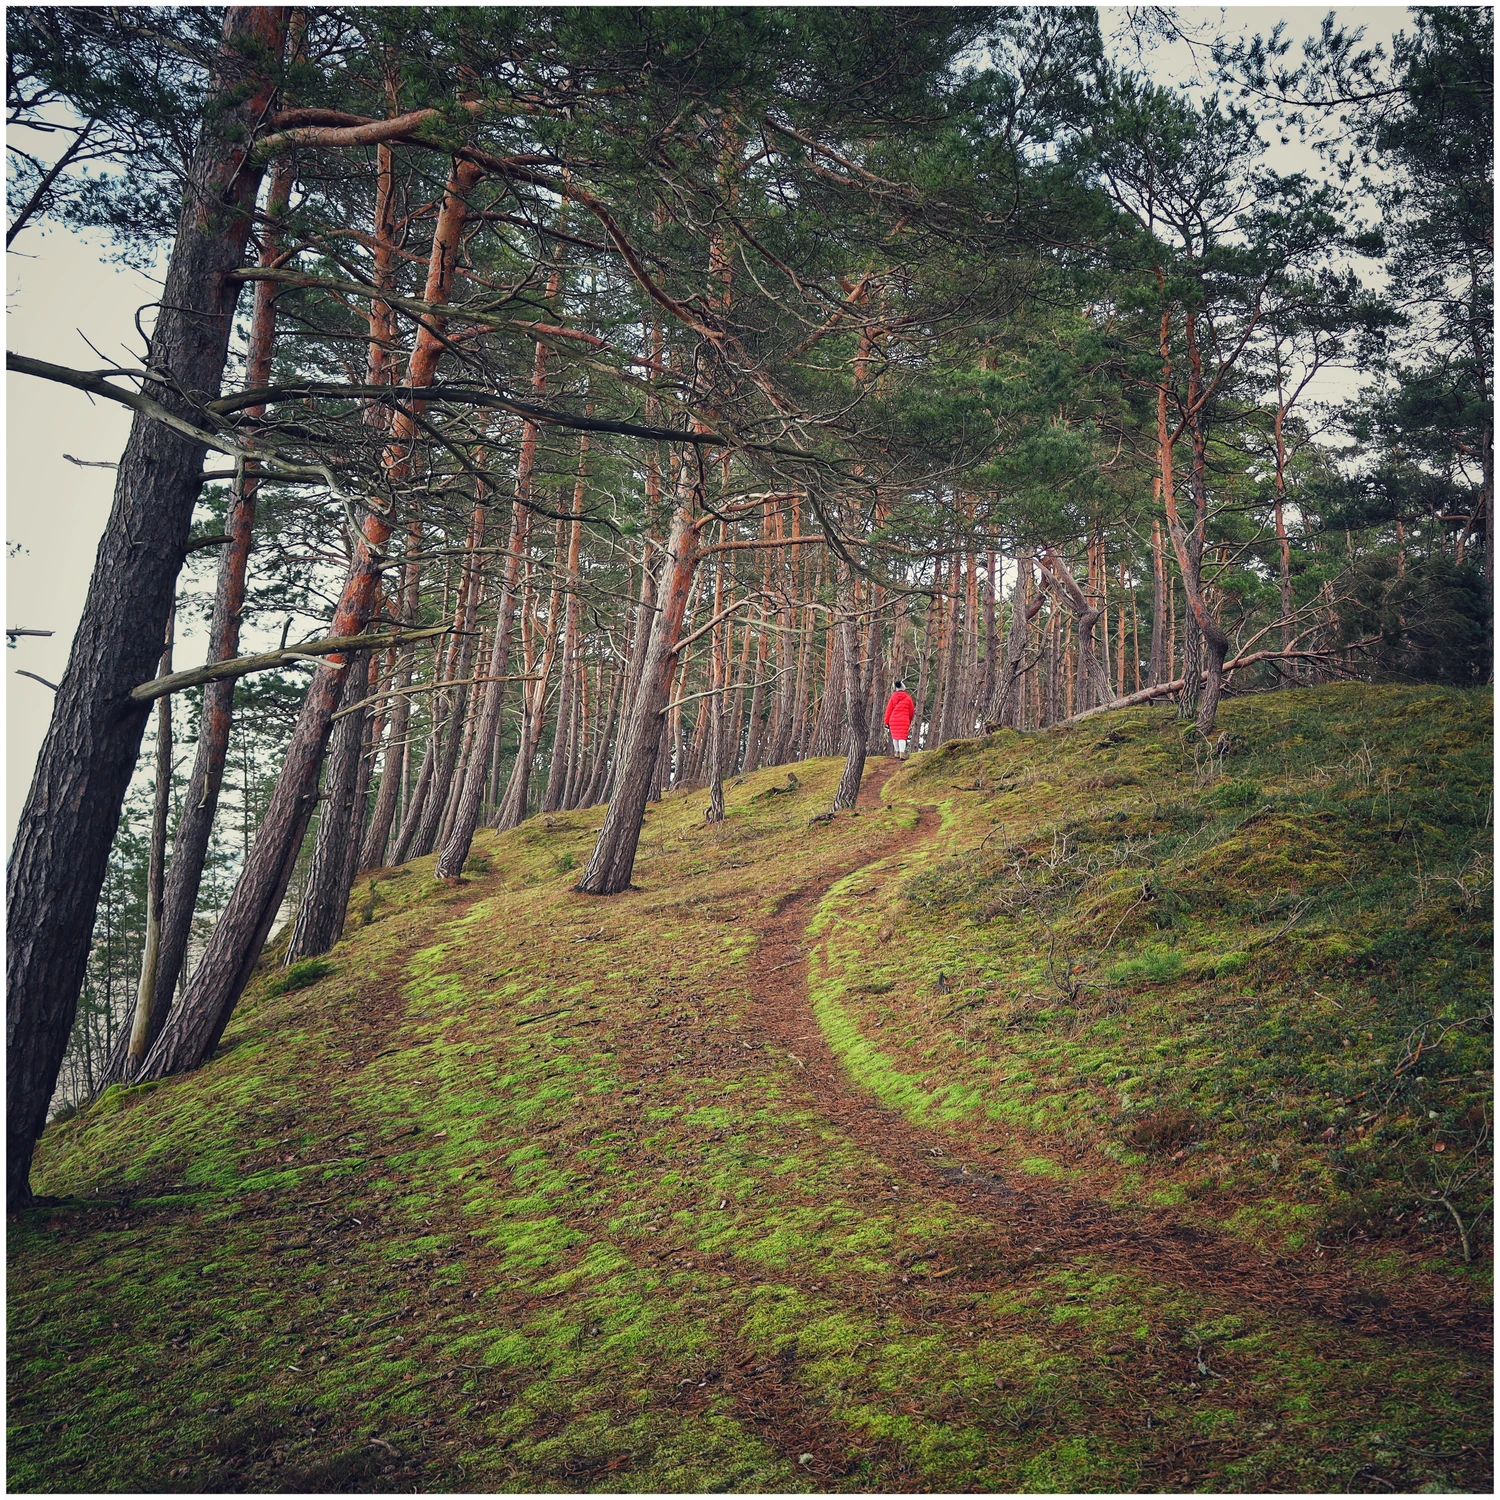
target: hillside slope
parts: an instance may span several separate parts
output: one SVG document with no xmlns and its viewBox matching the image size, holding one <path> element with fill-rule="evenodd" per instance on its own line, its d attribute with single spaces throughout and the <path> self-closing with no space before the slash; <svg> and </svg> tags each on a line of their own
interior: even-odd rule
<svg viewBox="0 0 1500 1500">
<path fill-rule="evenodd" d="M 61 1490 L 1483 1490 L 1489 1477 L 1488 1236 L 1490 966 L 1489 695 L 1338 686 L 1226 702 L 1224 754 L 1197 749 L 1164 708 L 1136 709 L 1059 731 L 953 744 L 905 766 L 872 761 L 860 811 L 823 820 L 840 767 L 830 760 L 755 774 L 730 787 L 725 824 L 703 825 L 704 793 L 678 795 L 649 810 L 633 891 L 601 901 L 571 891 L 603 810 L 543 817 L 480 842 L 465 885 L 448 890 L 421 860 L 357 890 L 347 938 L 299 990 L 268 962 L 211 1065 L 160 1086 L 116 1091 L 44 1135 L 36 1184 L 58 1198 L 10 1226 L 10 1487 Z"/>
</svg>

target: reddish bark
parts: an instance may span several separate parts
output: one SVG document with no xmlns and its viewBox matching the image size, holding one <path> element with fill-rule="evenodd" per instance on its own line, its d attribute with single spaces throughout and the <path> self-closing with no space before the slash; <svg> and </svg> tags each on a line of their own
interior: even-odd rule
<svg viewBox="0 0 1500 1500">
<path fill-rule="evenodd" d="M 314 677 L 285 755 L 283 767 L 252 851 L 191 983 L 141 1070 L 142 1079 L 154 1079 L 199 1066 L 211 1055 L 258 958 L 284 894 L 312 811 L 333 715 L 342 693 L 341 660 L 332 656 Z M 383 547 L 393 532 L 389 520 L 372 512 L 366 516 L 332 624 L 331 634 L 354 635 L 365 629 L 376 604 Z M 431 303 L 448 301 L 469 194 L 479 176 L 478 168 L 459 162 L 447 186 L 434 233 L 425 296 Z M 407 384 L 416 391 L 432 383 L 444 347 L 441 320 L 434 317 L 418 334 L 409 367 Z M 394 480 L 403 480 L 416 425 L 411 413 L 396 416 L 386 462 Z"/>
</svg>

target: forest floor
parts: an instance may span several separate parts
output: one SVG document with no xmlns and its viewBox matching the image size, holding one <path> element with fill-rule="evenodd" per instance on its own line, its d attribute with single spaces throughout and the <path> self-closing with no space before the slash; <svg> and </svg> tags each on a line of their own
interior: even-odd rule
<svg viewBox="0 0 1500 1500">
<path fill-rule="evenodd" d="M 755 773 L 729 786 L 726 822 L 704 824 L 705 793 L 675 794 L 649 810 L 633 890 L 601 901 L 572 891 L 603 810 L 547 815 L 478 842 L 464 885 L 439 885 L 426 859 L 360 883 L 346 936 L 325 964 L 286 973 L 269 954 L 214 1060 L 194 1075 L 110 1094 L 45 1133 L 34 1184 L 52 1198 L 10 1222 L 8 1483 L 17 1491 L 1488 1491 L 1490 1487 L 1490 696 L 1480 693 L 1341 685 L 1226 701 L 1222 752 L 1208 752 L 1159 706 L 869 765 L 859 810 L 825 818 L 840 767 L 831 759 Z"/>
</svg>

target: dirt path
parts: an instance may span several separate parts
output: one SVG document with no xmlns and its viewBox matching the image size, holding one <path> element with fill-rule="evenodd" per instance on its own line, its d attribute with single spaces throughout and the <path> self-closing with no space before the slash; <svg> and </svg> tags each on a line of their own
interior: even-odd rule
<svg viewBox="0 0 1500 1500">
<path fill-rule="evenodd" d="M 1486 1351 L 1492 1342 L 1489 1313 L 1438 1274 L 1416 1270 L 1397 1286 L 1373 1287 L 1332 1250 L 1321 1259 L 1268 1256 L 1162 1211 L 1126 1211 L 1033 1177 L 997 1174 L 976 1164 L 982 1149 L 954 1129 L 925 1131 L 848 1080 L 812 1012 L 807 985 L 808 928 L 821 898 L 835 882 L 911 843 L 913 835 L 904 829 L 865 851 L 862 860 L 827 874 L 793 894 L 758 930 L 759 942 L 750 967 L 753 1002 L 750 1018 L 802 1065 L 795 1079 L 814 1109 L 889 1168 L 890 1180 L 882 1186 L 863 1185 L 868 1199 L 888 1206 L 896 1193 L 947 1198 L 994 1227 L 993 1241 L 975 1249 L 978 1263 L 953 1280 L 974 1289 L 985 1280 L 1094 1255 L 1120 1259 L 1145 1275 L 1236 1303 L 1301 1312 L 1379 1338 L 1428 1341 L 1468 1351 Z M 881 789 L 900 764 L 891 759 L 872 766 L 861 789 L 860 808 L 879 807 Z M 936 809 L 923 807 L 916 838 L 930 837 L 938 828 Z"/>
</svg>

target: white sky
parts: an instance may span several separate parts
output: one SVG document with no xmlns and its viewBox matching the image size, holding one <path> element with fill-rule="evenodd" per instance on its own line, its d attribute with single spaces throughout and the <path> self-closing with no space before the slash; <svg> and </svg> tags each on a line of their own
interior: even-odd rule
<svg viewBox="0 0 1500 1500">
<path fill-rule="evenodd" d="M 112 470 L 76 467 L 62 457 L 114 462 L 124 445 L 130 418 L 124 409 L 33 378 L 6 379 L 6 540 L 25 549 L 7 560 L 4 625 L 54 630 L 51 639 L 23 638 L 5 656 L 6 838 L 8 847 L 48 721 L 53 694 L 42 685 L 15 674 L 20 667 L 56 682 L 62 675 L 85 596 L 98 540 L 108 514 L 113 486 Z M 158 289 L 147 277 L 108 263 L 98 242 L 51 225 L 23 230 L 7 260 L 7 348 L 58 363 L 87 368 L 103 363 L 88 344 L 112 360 L 140 350 L 133 322 L 137 308 L 154 300 Z M 1294 39 L 1315 35 L 1327 7 L 1178 7 L 1176 13 L 1183 28 L 1203 25 L 1228 36 L 1266 32 L 1283 19 Z M 1181 43 L 1155 48 L 1140 64 L 1158 81 L 1204 85 L 1191 50 Z M 1337 11 L 1341 22 L 1366 27 L 1366 42 L 1385 41 L 1410 21 L 1403 7 L 1356 7 Z M 1118 62 L 1135 63 L 1135 47 L 1126 40 L 1125 10 L 1103 8 L 1101 22 Z M 1273 142 L 1269 155 L 1279 169 L 1317 171 L 1317 157 L 1297 141 L 1283 148 Z M 176 662 L 181 667 L 202 658 L 202 633 L 179 635 Z M 1343 394 L 1330 385 L 1323 395 Z"/>
</svg>

